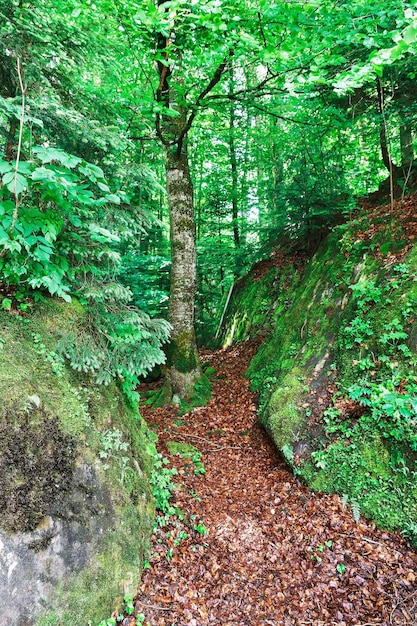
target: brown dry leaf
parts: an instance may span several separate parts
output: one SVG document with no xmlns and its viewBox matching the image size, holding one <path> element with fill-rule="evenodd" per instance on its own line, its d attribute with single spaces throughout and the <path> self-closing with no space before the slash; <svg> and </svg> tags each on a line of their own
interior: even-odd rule
<svg viewBox="0 0 417 626">
<path fill-rule="evenodd" d="M 257 347 L 257 342 L 247 342 L 226 350 L 202 354 L 202 360 L 209 361 L 223 377 L 213 381 L 213 397 L 209 404 L 183 417 L 181 426 L 175 424 L 177 418 L 172 408 L 152 409 L 144 407 L 140 410 L 147 421 L 158 426 L 159 449 L 167 457 L 166 441 L 190 442 L 200 451 L 207 474 L 194 475 L 192 464 L 177 456 L 169 459 L 180 472 L 181 489 L 175 494 L 176 504 L 186 513 L 184 523 L 172 517 L 169 526 L 158 530 L 153 537 L 150 555 L 151 569 L 145 572 L 137 597 L 137 611 L 146 613 L 146 626 L 263 626 L 299 626 L 306 623 L 315 626 L 379 624 L 383 626 L 417 624 L 417 556 L 398 535 L 378 531 L 371 522 L 362 521 L 356 524 L 337 496 L 311 492 L 297 481 L 277 454 L 275 448 L 257 424 L 255 397 L 242 377 Z M 192 526 L 199 520 L 209 529 L 208 535 L 200 535 Z M 173 540 L 182 529 L 189 537 L 177 546 Z M 339 562 L 346 566 L 346 574 L 340 575 L 335 568 Z M 318 398 L 327 403 L 327 395 L 321 391 L 313 402 L 318 406 Z M 170 562 L 165 556 L 169 547 L 174 551 Z M 332 540 L 331 549 L 316 550 Z"/>
</svg>

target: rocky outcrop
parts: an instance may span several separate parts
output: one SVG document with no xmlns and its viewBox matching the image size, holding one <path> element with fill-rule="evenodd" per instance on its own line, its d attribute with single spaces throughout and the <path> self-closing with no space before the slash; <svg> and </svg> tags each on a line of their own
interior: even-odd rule
<svg viewBox="0 0 417 626">
<path fill-rule="evenodd" d="M 82 320 L 83 312 L 79 306 L 50 301 L 39 308 L 29 317 L 18 317 L 2 312 L 0 336 L 0 483 L 0 622 L 11 626 L 96 624 L 110 615 L 125 592 L 134 595 L 143 559 L 143 551 L 150 534 L 153 516 L 153 505 L 148 481 L 154 440 L 138 414 L 129 404 L 115 385 L 97 388 L 84 377 L 69 370 L 54 349 L 57 339 Z"/>
<path fill-rule="evenodd" d="M 247 372 L 254 389 L 260 392 L 259 419 L 297 475 L 314 489 L 340 493 L 356 513 L 362 512 L 386 529 L 399 529 L 417 545 L 417 433 L 416 429 L 417 381 L 416 358 L 417 246 L 413 247 L 414 235 L 407 240 L 406 223 L 402 233 L 390 229 L 400 228 L 398 221 L 382 230 L 383 216 L 371 224 L 365 214 L 350 223 L 338 226 L 302 268 L 291 257 L 279 256 L 280 263 L 271 262 L 266 272 L 253 271 L 236 286 L 227 314 L 223 338 L 225 345 L 262 333 L 264 339 Z"/>
</svg>

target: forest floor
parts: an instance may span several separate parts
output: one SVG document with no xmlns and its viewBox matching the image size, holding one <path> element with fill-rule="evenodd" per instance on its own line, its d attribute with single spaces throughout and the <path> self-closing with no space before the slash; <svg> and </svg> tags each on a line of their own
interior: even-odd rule
<svg viewBox="0 0 417 626">
<path fill-rule="evenodd" d="M 158 432 L 159 450 L 178 471 L 173 504 L 183 510 L 184 520 L 171 516 L 166 526 L 153 532 L 148 568 L 141 581 L 136 601 L 136 612 L 145 614 L 145 624 L 152 626 L 301 626 L 417 625 L 417 554 L 399 535 L 376 529 L 374 524 L 362 518 L 356 523 L 349 508 L 344 507 L 340 496 L 311 492 L 294 477 L 256 421 L 256 399 L 243 375 L 257 347 L 256 342 L 246 342 L 231 348 L 201 355 L 216 369 L 212 398 L 208 405 L 179 418 L 173 406 L 153 410 L 143 405 L 141 412 L 151 427 Z M 182 443 L 181 453 L 191 444 L 200 452 L 193 459 L 170 453 L 166 444 L 173 441 Z"/>
</svg>

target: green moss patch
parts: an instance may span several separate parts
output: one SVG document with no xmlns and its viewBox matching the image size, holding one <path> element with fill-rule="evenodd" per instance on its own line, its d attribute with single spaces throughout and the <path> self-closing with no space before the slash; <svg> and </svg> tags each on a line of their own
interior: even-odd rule
<svg viewBox="0 0 417 626">
<path fill-rule="evenodd" d="M 180 372 L 185 373 L 194 371 L 199 365 L 198 355 L 195 346 L 194 331 L 183 331 L 172 338 L 167 348 L 167 362 L 169 366 L 172 366 Z"/>
<path fill-rule="evenodd" d="M 169 441 L 165 444 L 170 454 L 174 455 L 178 455 L 184 458 L 192 458 L 195 454 L 199 454 L 198 449 L 191 444 L 173 441 Z"/>
<path fill-rule="evenodd" d="M 300 408 L 302 401 L 304 384 L 303 384 L 300 370 L 294 370 L 291 374 L 286 376 L 279 387 L 272 394 L 270 400 L 260 418 L 261 422 L 267 429 L 280 449 L 296 440 L 300 429 L 303 425 L 303 416 Z"/>
<path fill-rule="evenodd" d="M 183 415 L 190 412 L 198 407 L 205 406 L 210 400 L 212 391 L 210 379 L 203 373 L 194 386 L 194 388 L 189 397 L 180 400 L 180 414 Z"/>
<path fill-rule="evenodd" d="M 282 268 L 272 267 L 260 280 L 250 276 L 236 285 L 228 308 L 226 329 L 223 335 L 223 345 L 228 346 L 235 342 L 246 340 L 247 338 L 255 335 L 257 331 L 269 324 L 279 298 L 288 287 L 298 281 L 300 275 L 290 263 Z"/>
<path fill-rule="evenodd" d="M 417 521 L 415 485 L 414 480 L 406 480 L 406 475 L 401 473 L 401 467 L 394 463 L 386 444 L 370 425 L 368 420 L 357 425 L 352 433 L 348 442 L 344 439 L 328 444 L 325 455 L 320 452 L 315 452 L 316 466 L 307 465 L 301 469 L 300 475 L 308 479 L 313 489 L 345 495 L 350 502 L 356 502 L 362 513 L 376 521 L 381 527 L 391 530 L 405 528 L 413 522 Z"/>
<path fill-rule="evenodd" d="M 116 608 L 120 608 L 124 594 L 135 596 L 138 578 L 141 571 L 144 554 L 144 546 L 148 543 L 149 529 L 149 520 L 141 521 L 136 509 L 131 505 L 124 508 L 118 523 L 114 528 L 107 530 L 102 540 L 102 550 L 96 554 L 89 564 L 88 568 L 84 568 L 69 579 L 61 582 L 57 590 L 56 609 L 52 608 L 36 620 L 36 626 L 73 626 L 79 622 L 88 624 L 89 622 L 95 626 L 102 620 L 110 616 Z M 132 539 L 136 539 L 136 547 L 132 546 Z"/>
</svg>

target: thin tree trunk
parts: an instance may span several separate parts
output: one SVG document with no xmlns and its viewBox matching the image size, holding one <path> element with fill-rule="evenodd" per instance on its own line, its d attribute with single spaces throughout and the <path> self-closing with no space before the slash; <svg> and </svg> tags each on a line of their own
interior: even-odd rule
<svg viewBox="0 0 417 626">
<path fill-rule="evenodd" d="M 413 146 L 412 127 L 409 121 L 403 121 L 400 126 L 400 135 L 401 157 L 401 164 L 403 168 L 407 168 L 413 163 L 414 157 Z"/>
<path fill-rule="evenodd" d="M 190 174 L 186 144 L 181 152 L 166 150 L 166 168 L 168 201 L 170 214 L 172 262 L 169 310 L 169 321 L 172 327 L 171 341 L 168 353 L 168 378 L 173 395 L 182 398 L 192 395 L 195 383 L 202 375 L 197 351 L 194 327 L 194 304 L 196 288 L 196 238 L 193 201 L 193 189 Z"/>
<path fill-rule="evenodd" d="M 270 123 L 270 136 L 271 170 L 271 180 L 269 192 L 269 207 L 270 221 L 273 226 L 277 223 L 277 219 L 278 208 L 277 203 L 279 182 L 282 178 L 282 164 L 278 158 L 278 152 L 276 142 L 276 126 L 279 124 L 277 119 L 271 118 Z"/>
<path fill-rule="evenodd" d="M 385 102 L 382 79 L 378 78 L 377 79 L 378 104 L 381 118 L 380 125 L 380 137 L 381 151 L 384 164 L 389 172 L 390 193 L 391 205 L 391 210 L 393 210 L 394 202 L 394 177 L 397 169 L 390 156 L 389 145 L 387 134 L 387 127 L 385 111 Z"/>
<path fill-rule="evenodd" d="M 240 248 L 239 218 L 238 211 L 238 175 L 236 151 L 235 140 L 235 116 L 234 103 L 232 103 L 230 107 L 229 122 L 229 148 L 231 172 L 232 192 L 232 213 L 233 233 L 234 243 L 236 248 Z"/>
<path fill-rule="evenodd" d="M 240 207 L 240 224 L 241 222 L 240 237 L 241 243 L 245 244 L 247 239 L 247 230 L 249 207 L 249 178 L 248 173 L 251 168 L 249 144 L 250 144 L 251 118 L 246 110 L 243 126 L 244 138 L 244 143 L 243 156 L 241 168 L 242 172 L 240 187 L 240 196 L 241 200 Z"/>
<path fill-rule="evenodd" d="M 380 123 L 379 127 L 380 133 L 380 143 L 382 159 L 384 164 L 391 176 L 395 170 L 395 166 L 391 159 L 389 149 L 387 134 L 384 97 L 382 81 L 378 77 L 377 82 L 378 106 L 380 117 Z"/>
</svg>

